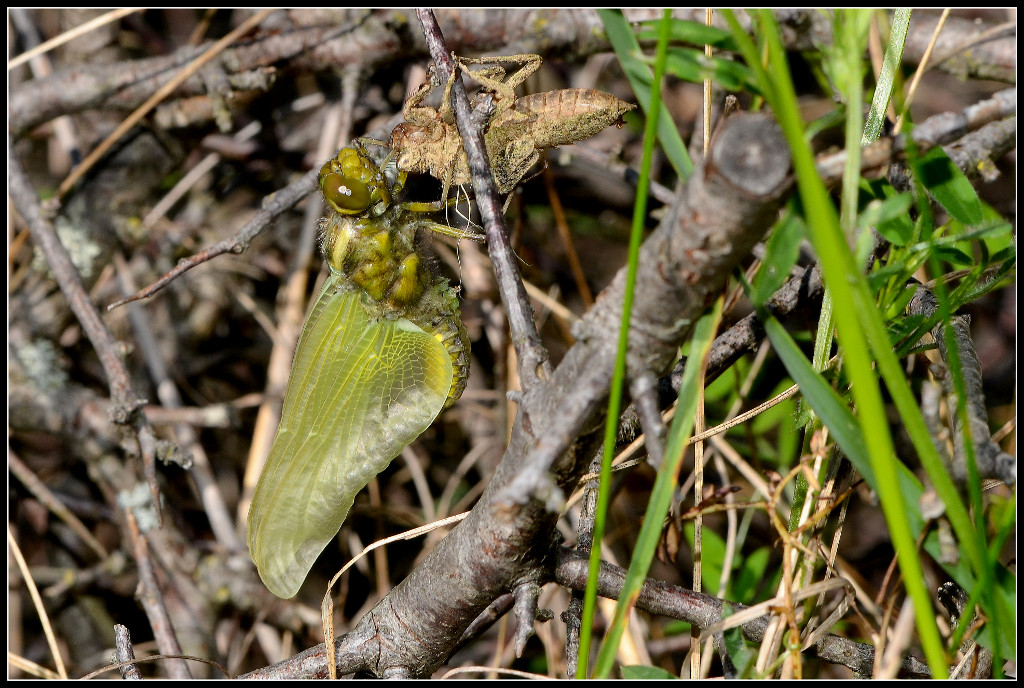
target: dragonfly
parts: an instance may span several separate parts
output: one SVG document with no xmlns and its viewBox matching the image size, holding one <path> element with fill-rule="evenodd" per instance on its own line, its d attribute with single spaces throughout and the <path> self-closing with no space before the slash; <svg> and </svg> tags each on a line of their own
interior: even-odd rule
<svg viewBox="0 0 1024 688">
<path fill-rule="evenodd" d="M 331 212 L 320 221 L 320 250 L 331 271 L 304 323 L 293 361 L 278 429 L 248 512 L 248 546 L 264 584 L 281 599 L 295 596 L 320 553 L 338 533 L 358 493 L 463 393 L 469 373 L 470 339 L 460 318 L 456 291 L 445 278 L 433 276 L 415 241 L 418 232 L 429 231 L 478 240 L 479 236 L 429 220 L 434 204 L 395 202 L 406 176 L 392 167 L 381 168 L 358 142 L 343 149 L 320 169 L 319 186 Z"/>
</svg>

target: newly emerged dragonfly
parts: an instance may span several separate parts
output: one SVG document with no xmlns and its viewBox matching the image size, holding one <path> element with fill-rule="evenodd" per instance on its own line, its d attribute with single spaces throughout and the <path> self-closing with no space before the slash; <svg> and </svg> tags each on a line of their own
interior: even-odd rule
<svg viewBox="0 0 1024 688">
<path fill-rule="evenodd" d="M 469 371 L 469 338 L 460 319 L 456 293 L 444 278 L 433 276 L 415 246 L 416 232 L 426 229 L 466 238 L 479 238 L 431 221 L 426 215 L 432 204 L 396 203 L 395 196 L 404 183 L 404 172 L 390 182 L 362 146 L 344 148 L 320 170 L 319 185 L 332 211 L 321 223 L 321 250 L 330 267 L 329 276 L 305 322 L 293 362 L 278 431 L 255 491 L 248 517 L 248 545 L 263 582 L 280 598 L 294 597 L 320 552 L 336 536 L 358 492 L 462 394 Z"/>
</svg>

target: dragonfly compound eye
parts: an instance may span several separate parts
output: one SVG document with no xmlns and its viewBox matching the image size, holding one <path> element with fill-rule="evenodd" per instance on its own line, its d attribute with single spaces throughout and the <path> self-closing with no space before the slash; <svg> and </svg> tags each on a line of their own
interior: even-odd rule
<svg viewBox="0 0 1024 688">
<path fill-rule="evenodd" d="M 336 172 L 330 172 L 324 175 L 322 171 L 319 182 L 325 199 L 332 208 L 341 215 L 348 215 L 361 213 L 367 210 L 371 203 L 371 192 L 368 186 L 358 179 L 346 176 Z"/>
</svg>

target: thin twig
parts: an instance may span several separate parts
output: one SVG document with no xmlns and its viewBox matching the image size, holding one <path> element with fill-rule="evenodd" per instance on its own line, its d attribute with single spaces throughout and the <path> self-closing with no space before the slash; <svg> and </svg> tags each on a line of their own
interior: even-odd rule
<svg viewBox="0 0 1024 688">
<path fill-rule="evenodd" d="M 971 105 L 959 113 L 944 113 L 930 118 L 916 127 L 909 135 L 920 154 L 935 146 L 951 143 L 962 137 L 968 132 L 978 129 L 987 124 L 1015 114 L 1017 104 L 1015 87 L 998 92 L 988 99 Z M 907 134 L 880 138 L 862 149 L 861 169 L 865 171 L 879 168 L 903 157 L 908 147 Z M 846 156 L 845 150 L 840 152 L 819 157 L 816 161 L 816 167 L 826 184 L 835 185 L 841 178 Z"/>
<path fill-rule="evenodd" d="M 138 597 L 147 615 L 161 654 L 178 655 L 182 654 L 170 617 L 164 604 L 149 555 L 146 537 L 140 531 L 134 515 L 130 509 L 126 509 L 127 523 L 139 575 Z M 167 663 L 167 670 L 170 678 L 180 680 L 193 678 L 186 662 L 179 660 L 174 660 Z"/>
<path fill-rule="evenodd" d="M 703 629 L 709 628 L 722 621 L 724 601 L 718 598 L 652 579 L 646 579 L 636 600 L 636 608 L 655 614 L 683 620 Z M 870 675 L 875 652 L 871 646 L 829 634 L 818 641 L 812 650 L 820 659 L 845 666 L 861 674 Z M 562 548 L 559 553 L 555 571 L 556 582 L 574 590 L 585 589 L 589 561 L 576 553 Z M 625 569 L 602 562 L 598 583 L 598 595 L 615 600 L 620 594 L 626 573 Z M 911 655 L 907 655 L 901 664 L 900 677 L 930 677 L 930 672 L 926 664 Z M 761 642 L 768 622 L 765 615 L 740 625 L 744 635 L 751 642 Z M 736 613 L 748 609 L 745 605 L 729 602 Z"/>
<path fill-rule="evenodd" d="M 590 307 L 593 303 L 593 297 L 577 252 L 575 248 L 562 204 L 553 184 L 554 176 L 550 169 L 545 167 L 543 174 L 545 189 L 556 227 L 578 290 L 586 308 Z"/>
<path fill-rule="evenodd" d="M 9 11 L 9 18 L 12 25 L 21 35 L 21 39 L 29 49 L 20 56 L 9 63 L 9 71 L 24 60 L 30 60 L 30 68 L 35 79 L 45 78 L 53 74 L 53 66 L 49 56 L 43 53 L 55 42 L 65 36 L 73 37 L 82 33 L 76 29 L 66 32 L 52 41 L 40 44 L 39 32 L 27 9 L 15 7 Z M 74 121 L 69 115 L 65 114 L 54 118 L 52 123 L 55 139 L 59 147 L 66 154 L 66 160 L 61 163 L 70 166 L 80 163 L 82 156 L 79 139 Z M 113 15 L 125 10 L 110 12 L 107 16 Z M 85 25 L 94 24 L 95 20 Z"/>
<path fill-rule="evenodd" d="M 129 662 L 135 659 L 135 655 L 131 643 L 129 630 L 126 626 L 119 624 L 115 624 L 114 628 L 115 634 L 115 651 L 114 658 L 117 663 Z M 141 680 L 142 676 L 137 666 L 133 663 L 118 667 L 124 680 Z"/>
<path fill-rule="evenodd" d="M 176 266 L 158 279 L 132 296 L 111 304 L 106 308 L 109 311 L 128 303 L 152 296 L 187 271 L 210 260 L 215 257 L 227 253 L 239 254 L 247 250 L 249 243 L 278 217 L 286 212 L 317 188 L 316 181 L 319 170 L 312 170 L 300 178 L 265 199 L 260 210 L 233 236 L 219 242 L 188 258 L 180 260 Z"/>
<path fill-rule="evenodd" d="M 43 603 L 36 586 L 29 571 L 27 564 L 15 539 L 8 525 L 8 538 L 9 550 L 14 559 L 38 614 L 59 678 L 66 680 L 68 678 L 58 644 Z"/>
<path fill-rule="evenodd" d="M 58 197 L 63 197 L 85 173 L 95 165 L 117 141 L 181 84 L 230 45 L 254 28 L 277 9 L 265 9 L 250 17 L 238 27 L 218 41 L 188 66 L 180 71 L 167 83 L 123 121 L 111 134 L 86 157 L 59 186 L 57 192 Z"/>
<path fill-rule="evenodd" d="M 8 464 L 11 474 L 19 480 L 39 502 L 48 508 L 53 514 L 66 523 L 101 560 L 105 560 L 110 556 L 106 549 L 92 534 L 75 514 L 70 511 L 46 486 L 17 455 L 8 449 Z"/>
<path fill-rule="evenodd" d="M 948 368 L 951 356 L 958 356 L 966 399 L 958 400 L 951 374 L 946 374 L 941 381 L 950 403 L 954 438 L 954 454 L 951 475 L 961 488 L 966 487 L 969 473 L 967 462 L 967 442 L 970 441 L 979 475 L 983 478 L 996 478 L 1011 486 L 1016 484 L 1016 457 L 1006 452 L 991 439 L 982 380 L 981 366 L 971 336 L 969 318 L 954 314 L 948 321 L 940 320 L 930 332 L 937 345 L 941 358 Z M 940 312 L 940 304 L 932 292 L 923 286 L 918 286 L 915 295 L 908 306 L 908 313 L 931 318 Z M 963 424 L 955 406 L 965 403 L 967 424 Z M 949 351 L 947 334 L 951 335 L 956 351 Z"/>
<path fill-rule="evenodd" d="M 59 35 L 22 53 L 8 61 L 8 71 L 9 71 L 35 57 L 50 51 L 94 29 L 111 22 L 116 21 L 130 14 L 140 11 L 144 8 L 122 8 L 124 9 L 113 10 L 72 29 L 63 32 Z"/>
<path fill-rule="evenodd" d="M 130 377 L 113 334 L 106 326 L 87 293 L 81 279 L 66 250 L 58 239 L 52 224 L 43 217 L 38 196 L 29 181 L 19 159 L 12 156 L 9 160 L 9 192 L 16 208 L 27 224 L 35 243 L 43 253 L 60 287 L 98 355 L 107 377 L 114 406 L 111 415 L 115 423 L 131 425 L 136 435 L 142 457 L 142 471 L 148 484 L 158 521 L 162 521 L 155 463 L 157 440 L 148 420 L 139 411 L 140 401 L 131 384 Z"/>
<path fill-rule="evenodd" d="M 913 100 L 920 80 L 927 68 L 930 68 L 929 60 L 939 36 L 950 14 L 950 8 L 944 8 L 934 29 L 932 37 L 928 44 L 907 90 L 903 109 L 893 129 L 893 134 L 899 134 L 902 130 L 906 115 Z"/>
<path fill-rule="evenodd" d="M 242 550 L 242 543 L 213 472 L 207 455 L 194 429 L 187 424 L 179 423 L 174 427 L 178 443 L 191 457 L 190 474 L 194 480 L 206 514 L 218 543 L 230 552 Z M 129 316 L 137 344 L 142 353 L 159 398 L 164 408 L 179 408 L 183 406 L 182 399 L 165 362 L 145 311 L 134 304 L 129 309 Z M 134 292 L 134 283 L 124 257 L 119 253 L 113 257 L 119 280 L 125 293 Z"/>
<path fill-rule="evenodd" d="M 547 352 L 542 345 L 534 320 L 532 308 L 520 275 L 516 257 L 510 246 L 492 171 L 487 158 L 482 127 L 475 123 L 470 108 L 468 97 L 461 79 L 456 79 L 451 95 L 457 125 L 462 138 L 473 182 L 474 194 L 488 239 L 488 248 L 500 293 L 507 312 L 513 345 L 517 354 L 519 374 L 525 392 L 548 377 L 551 369 Z M 432 10 L 416 10 L 441 83 L 446 83 L 455 67 Z"/>
</svg>

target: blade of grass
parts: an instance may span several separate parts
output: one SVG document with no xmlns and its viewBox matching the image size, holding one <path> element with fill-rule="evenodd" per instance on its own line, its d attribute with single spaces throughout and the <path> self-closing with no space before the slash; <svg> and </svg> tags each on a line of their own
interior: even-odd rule
<svg viewBox="0 0 1024 688">
<path fill-rule="evenodd" d="M 924 186 L 933 197 L 951 216 L 967 226 L 975 226 L 983 221 L 982 205 L 975 189 L 967 177 L 948 156 L 941 147 L 936 146 L 920 157 L 915 167 Z"/>
<path fill-rule="evenodd" d="M 952 379 L 957 402 L 955 411 L 959 419 L 963 457 L 968 473 L 967 493 L 975 520 L 976 545 L 983 551 L 987 550 L 987 538 L 980 480 L 972 436 L 972 425 L 968 417 L 969 400 L 967 394 L 959 344 L 956 340 L 952 323 L 953 312 L 947 287 L 943 280 L 938 280 L 933 289 L 939 307 L 938 314 L 944 324 L 942 334 L 947 353 L 945 357 L 949 375 Z M 989 623 L 984 630 L 988 632 L 1002 627 L 1002 611 L 995 601 L 993 586 L 989 583 L 994 579 L 995 571 L 991 557 L 985 556 L 978 574 L 980 585 L 973 592 L 979 596 L 990 616 Z M 919 187 L 918 193 L 922 215 L 930 225 L 934 225 L 930 205 L 925 202 L 921 187 L 928 187 L 928 174 L 916 173 L 914 177 Z M 956 203 L 963 199 L 974 199 L 977 204 L 977 222 L 981 220 L 981 208 L 974 190 L 968 183 L 967 188 L 950 201 Z M 911 165 L 916 172 L 935 159 L 928 155 L 921 157 L 915 156 L 911 150 Z M 929 256 L 929 266 L 932 274 L 942 274 L 942 267 L 934 253 Z M 998 642 L 992 642 L 994 664 L 1002 665 L 1002 652 Z M 971 616 L 971 607 L 966 607 L 964 616 Z M 943 178 L 940 184 L 952 186 Z M 951 195 L 956 193 L 947 188 Z"/>
<path fill-rule="evenodd" d="M 865 338 L 905 428 L 932 483 L 947 509 L 947 514 L 960 542 L 961 550 L 974 573 L 988 607 L 987 613 L 1015 617 L 1013 605 L 1007 607 L 995 598 L 993 572 L 986 564 L 980 537 L 933 443 L 917 402 L 894 353 L 886 329 L 864 275 L 852 265 L 848 250 L 830 226 L 811 221 L 812 240 L 822 259 L 823 270 L 834 289 L 842 282 L 842 288 L 852 299 L 852 308 L 841 308 L 840 338 L 849 362 L 850 340 L 859 347 Z M 912 580 L 921 571 L 907 527 L 906 513 L 919 507 L 891 488 L 893 458 L 890 436 L 877 430 L 888 427 L 883 410 L 878 408 L 876 419 L 869 422 L 862 398 L 873 398 L 879 376 L 868 365 L 854 379 L 853 392 L 867 437 L 876 448 L 886 450 L 872 453 L 872 462 L 879 473 L 880 487 L 879 494 L 900 558 L 908 591 L 913 596 L 921 641 L 933 670 L 942 675 L 947 667 L 938 664 L 939 639 L 930 610 L 930 595 L 919 580 Z M 800 182 L 818 186 L 822 199 L 826 194 L 817 179 L 805 180 L 801 174 Z M 781 74 L 786 64 L 779 59 L 772 73 Z M 769 39 L 777 41 L 777 30 L 767 31 Z M 789 93 L 791 111 L 796 113 L 796 104 Z M 846 263 L 847 270 L 837 269 L 837 264 Z M 811 158 L 810 151 L 805 152 L 805 161 Z M 861 385 L 870 388 L 867 392 L 860 390 Z"/>
<path fill-rule="evenodd" d="M 605 9 L 597 11 L 604 25 L 606 33 L 643 111 L 657 122 L 657 137 L 662 149 L 681 180 L 686 180 L 693 171 L 693 164 L 686 147 L 676 127 L 666 106 L 661 102 L 660 95 L 652 93 L 651 84 L 661 84 L 657 76 L 652 83 L 650 68 L 642 58 L 640 46 L 629 24 L 620 10 Z M 652 116 L 652 108 L 657 110 L 657 116 Z"/>
<path fill-rule="evenodd" d="M 663 464 L 659 469 L 637 541 L 608 632 L 599 652 L 594 672 L 594 678 L 606 678 L 612 667 L 620 638 L 629 612 L 634 605 L 653 559 L 676 486 L 687 443 L 692 433 L 699 396 L 700 372 L 721 318 L 724 300 L 719 297 L 710 313 L 701 317 L 695 325 L 690 350 L 679 391 L 677 410 L 667 439 Z"/>
<path fill-rule="evenodd" d="M 757 12 L 761 30 L 769 49 L 769 70 L 760 69 L 757 50 L 731 12 L 723 12 L 748 63 L 758 74 L 767 97 L 791 146 L 799 193 L 807 213 L 812 242 L 817 252 L 835 304 L 836 328 L 850 375 L 860 428 L 878 484 L 878 494 L 897 554 L 907 591 L 913 601 L 920 640 L 934 676 L 945 678 L 948 674 L 945 650 L 934 619 L 930 595 L 925 587 L 923 573 L 907 518 L 908 506 L 899 489 L 899 471 L 879 384 L 870 353 L 875 353 L 892 395 L 903 397 L 897 405 L 908 427 L 918 421 L 924 432 L 913 441 L 919 453 L 929 452 L 938 457 L 886 336 L 884 340 L 887 352 L 882 351 L 878 333 L 886 334 L 869 291 L 846 243 L 837 217 L 821 179 L 815 172 L 813 154 L 805 141 L 796 95 L 774 17 L 769 11 Z M 883 361 L 887 356 L 896 367 L 895 377 L 889 361 Z"/>
<path fill-rule="evenodd" d="M 1015 597 L 1015 581 L 1007 587 L 1000 584 L 1000 564 L 986 555 L 987 539 L 980 484 L 966 415 L 967 401 L 958 346 L 952 339 L 951 319 L 953 307 L 944 283 L 938 280 L 933 291 L 939 303 L 938 317 L 947 324 L 943 329 L 947 348 L 947 363 L 953 382 L 964 439 L 969 479 L 967 491 L 975 517 L 973 524 L 943 462 L 930 455 L 921 455 L 921 460 L 947 510 L 947 514 L 960 540 L 961 550 L 966 554 L 976 580 L 974 589 L 961 585 L 970 592 L 979 594 L 984 614 L 989 620 L 979 635 L 979 641 L 993 649 L 995 659 L 1007 652 L 1014 653 L 1015 643 L 1007 643 L 1006 638 L 1015 636 L 1015 603 L 1005 603 Z M 932 156 L 931 151 L 920 157 L 912 146 L 908 152 L 908 161 L 914 172 L 913 178 L 917 187 L 918 211 L 924 227 L 928 228 L 931 235 L 937 234 L 930 204 L 926 200 L 925 190 L 933 194 L 933 189 L 942 186 L 945 201 L 978 214 L 973 219 L 982 221 L 980 203 L 972 186 L 955 175 L 963 175 L 954 165 L 955 173 L 934 174 L 933 165 L 945 158 L 944 152 L 939 159 Z M 928 259 L 932 274 L 941 274 L 942 269 L 935 256 L 930 254 Z M 898 408 L 911 393 L 902 391 L 893 395 Z M 913 438 L 913 428 L 907 426 Z"/>
<path fill-rule="evenodd" d="M 897 8 L 894 12 L 890 28 L 890 36 L 879 75 L 877 79 L 874 94 L 861 141 L 861 145 L 866 145 L 876 140 L 881 134 L 897 73 L 900 68 L 911 16 L 911 8 Z"/>
<path fill-rule="evenodd" d="M 670 31 L 670 40 L 674 43 L 685 43 L 702 48 L 707 45 L 721 50 L 734 51 L 735 47 L 731 34 L 727 31 L 698 21 L 673 19 Z M 655 40 L 657 35 L 655 22 L 640 22 L 636 36 L 638 40 Z"/>
<path fill-rule="evenodd" d="M 784 365 L 813 410 L 830 430 L 840 448 L 873 490 L 878 482 L 862 433 L 857 431 L 857 420 L 846 404 L 813 367 L 782 325 L 767 312 L 758 312 L 764 320 L 766 332 Z M 1008 639 L 1004 644 L 1007 650 L 1013 649 L 1015 640 L 1015 616 L 1014 611 L 1015 587 L 1012 576 L 998 561 L 998 542 L 993 542 L 990 546 L 988 573 L 997 584 L 991 595 L 999 595 L 991 607 L 997 609 L 997 615 L 1007 619 Z M 920 533 L 927 523 L 916 506 L 923 493 L 923 486 L 904 464 L 897 462 L 899 490 L 909 504 L 915 505 L 904 515 L 912 533 Z M 966 564 L 961 561 L 947 567 L 949 574 L 966 588 L 978 591 L 971 599 L 976 600 L 988 586 L 981 585 Z M 937 560 L 941 558 L 941 549 L 936 531 L 932 530 L 924 540 L 923 548 Z M 1000 531 L 1006 537 L 1005 527 Z"/>
<path fill-rule="evenodd" d="M 584 598 L 578 659 L 577 677 L 586 677 L 594 612 L 597 594 L 596 590 L 600 560 L 601 541 L 604 533 L 604 520 L 610 498 L 611 465 L 617 434 L 625 373 L 629 326 L 640 245 L 646 218 L 651 164 L 660 110 L 660 89 L 652 88 L 650 94 L 651 106 L 645 128 L 644 148 L 634 212 L 629 248 L 629 258 L 616 365 L 610 392 L 603 453 L 589 564 L 588 583 Z M 660 84 L 665 72 L 671 11 L 665 10 L 657 46 L 654 84 Z M 609 633 L 616 631 L 614 625 Z"/>
</svg>

